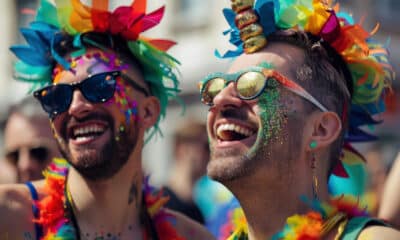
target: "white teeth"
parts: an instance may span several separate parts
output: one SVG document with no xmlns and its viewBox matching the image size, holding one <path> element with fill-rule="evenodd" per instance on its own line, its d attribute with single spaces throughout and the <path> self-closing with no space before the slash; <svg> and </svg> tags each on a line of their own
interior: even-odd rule
<svg viewBox="0 0 400 240">
<path fill-rule="evenodd" d="M 245 136 L 248 137 L 254 134 L 253 130 L 250 129 L 245 127 L 233 124 L 222 124 L 218 126 L 217 131 L 217 135 L 219 136 L 221 135 L 223 131 L 227 131 L 227 130 L 236 132 Z"/>
<path fill-rule="evenodd" d="M 83 136 L 82 137 L 78 137 L 77 136 L 76 141 L 79 142 L 87 141 L 94 138 L 93 136 L 89 136 L 87 137 Z"/>
<path fill-rule="evenodd" d="M 73 135 L 78 138 L 86 138 L 84 137 L 79 135 L 95 133 L 100 133 L 104 131 L 106 129 L 103 126 L 95 124 L 91 125 L 88 125 L 83 127 L 75 128 L 73 131 Z M 78 136 L 80 137 L 77 137 Z"/>
</svg>

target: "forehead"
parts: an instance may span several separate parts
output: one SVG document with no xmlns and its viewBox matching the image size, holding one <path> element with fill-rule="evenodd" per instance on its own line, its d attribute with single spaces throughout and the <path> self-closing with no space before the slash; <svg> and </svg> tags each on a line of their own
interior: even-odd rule
<svg viewBox="0 0 400 240">
<path fill-rule="evenodd" d="M 273 65 L 275 69 L 286 76 L 294 79 L 296 70 L 303 62 L 304 56 L 303 50 L 298 47 L 289 44 L 283 43 L 278 43 L 274 43 L 270 43 L 262 50 L 258 52 L 250 54 L 242 54 L 235 60 L 227 72 L 234 73 L 246 69 L 250 67 L 259 65 L 264 62 L 269 63 Z"/>
<path fill-rule="evenodd" d="M 105 52 L 101 50 L 95 49 L 88 49 L 85 54 L 75 57 L 67 56 L 67 59 L 70 61 L 72 70 L 68 70 L 62 69 L 59 73 L 54 75 L 53 81 L 56 83 L 67 83 L 78 82 L 83 80 L 89 76 L 92 75 L 104 72 L 117 71 L 123 72 L 131 78 L 138 82 L 144 82 L 144 78 L 141 72 L 138 68 L 138 66 L 131 61 L 124 59 L 122 59 L 113 52 Z"/>
<path fill-rule="evenodd" d="M 4 136 L 5 144 L 7 148 L 11 148 L 15 146 L 28 145 L 32 145 L 40 139 L 52 139 L 53 137 L 49 123 L 48 118 L 44 116 L 42 117 L 28 118 L 18 113 L 11 114 L 6 126 Z"/>
</svg>

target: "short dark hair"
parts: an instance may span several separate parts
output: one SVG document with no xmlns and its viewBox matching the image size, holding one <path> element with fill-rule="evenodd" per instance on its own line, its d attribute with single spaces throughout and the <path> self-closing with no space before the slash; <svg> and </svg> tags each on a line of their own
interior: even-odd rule
<svg viewBox="0 0 400 240">
<path fill-rule="evenodd" d="M 348 117 L 350 113 L 351 97 L 353 93 L 353 81 L 349 70 L 346 64 L 342 58 L 328 43 L 317 37 L 303 31 L 289 30 L 281 30 L 274 33 L 267 38 L 271 42 L 284 42 L 299 47 L 304 50 L 304 59 L 302 64 L 295 71 L 296 81 L 319 101 L 331 111 L 336 112 L 342 121 L 342 132 L 332 145 L 330 151 L 330 163 L 328 171 L 331 172 L 339 159 L 344 141 L 345 133 L 348 127 Z M 305 112 L 309 113 L 315 110 L 314 106 L 305 100 Z"/>
</svg>

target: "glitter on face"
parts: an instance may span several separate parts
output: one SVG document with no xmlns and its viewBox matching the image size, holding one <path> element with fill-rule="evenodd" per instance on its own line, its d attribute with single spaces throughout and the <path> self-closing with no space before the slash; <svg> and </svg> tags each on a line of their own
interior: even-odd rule
<svg viewBox="0 0 400 240">
<path fill-rule="evenodd" d="M 133 89 L 120 78 L 118 80 L 117 78 L 116 89 L 114 95 L 114 97 L 109 100 L 104 104 L 108 105 L 111 104 L 115 104 L 118 106 L 121 111 L 122 115 L 125 119 L 125 121 L 120 121 L 125 123 L 127 126 L 132 122 L 137 121 L 137 102 L 130 97 L 129 96 Z"/>
<path fill-rule="evenodd" d="M 282 128 L 284 120 L 284 116 L 282 112 L 281 106 L 279 102 L 280 98 L 280 90 L 278 87 L 279 83 L 274 80 L 270 80 L 268 83 L 268 87 L 264 93 L 259 97 L 258 103 L 260 112 L 258 113 L 261 121 L 261 126 L 259 131 L 258 131 L 256 143 L 252 147 L 249 152 L 249 156 L 252 156 L 257 153 L 259 149 L 264 147 L 270 143 L 272 137 L 278 134 Z"/>
</svg>

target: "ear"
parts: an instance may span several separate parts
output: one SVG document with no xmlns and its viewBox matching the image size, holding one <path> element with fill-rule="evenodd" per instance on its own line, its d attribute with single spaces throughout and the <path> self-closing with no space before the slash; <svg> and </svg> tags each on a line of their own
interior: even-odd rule
<svg viewBox="0 0 400 240">
<path fill-rule="evenodd" d="M 342 124 L 340 119 L 338 115 L 334 112 L 322 112 L 314 116 L 312 135 L 310 136 L 309 143 L 307 147 L 309 151 L 324 148 L 328 146 L 336 140 L 339 136 L 341 132 L 342 128 Z"/>
<path fill-rule="evenodd" d="M 159 99 L 153 96 L 150 96 L 144 99 L 143 99 L 141 104 L 140 119 L 139 118 L 140 123 L 146 130 L 152 127 L 157 121 L 159 117 L 160 113 L 160 104 Z"/>
</svg>

